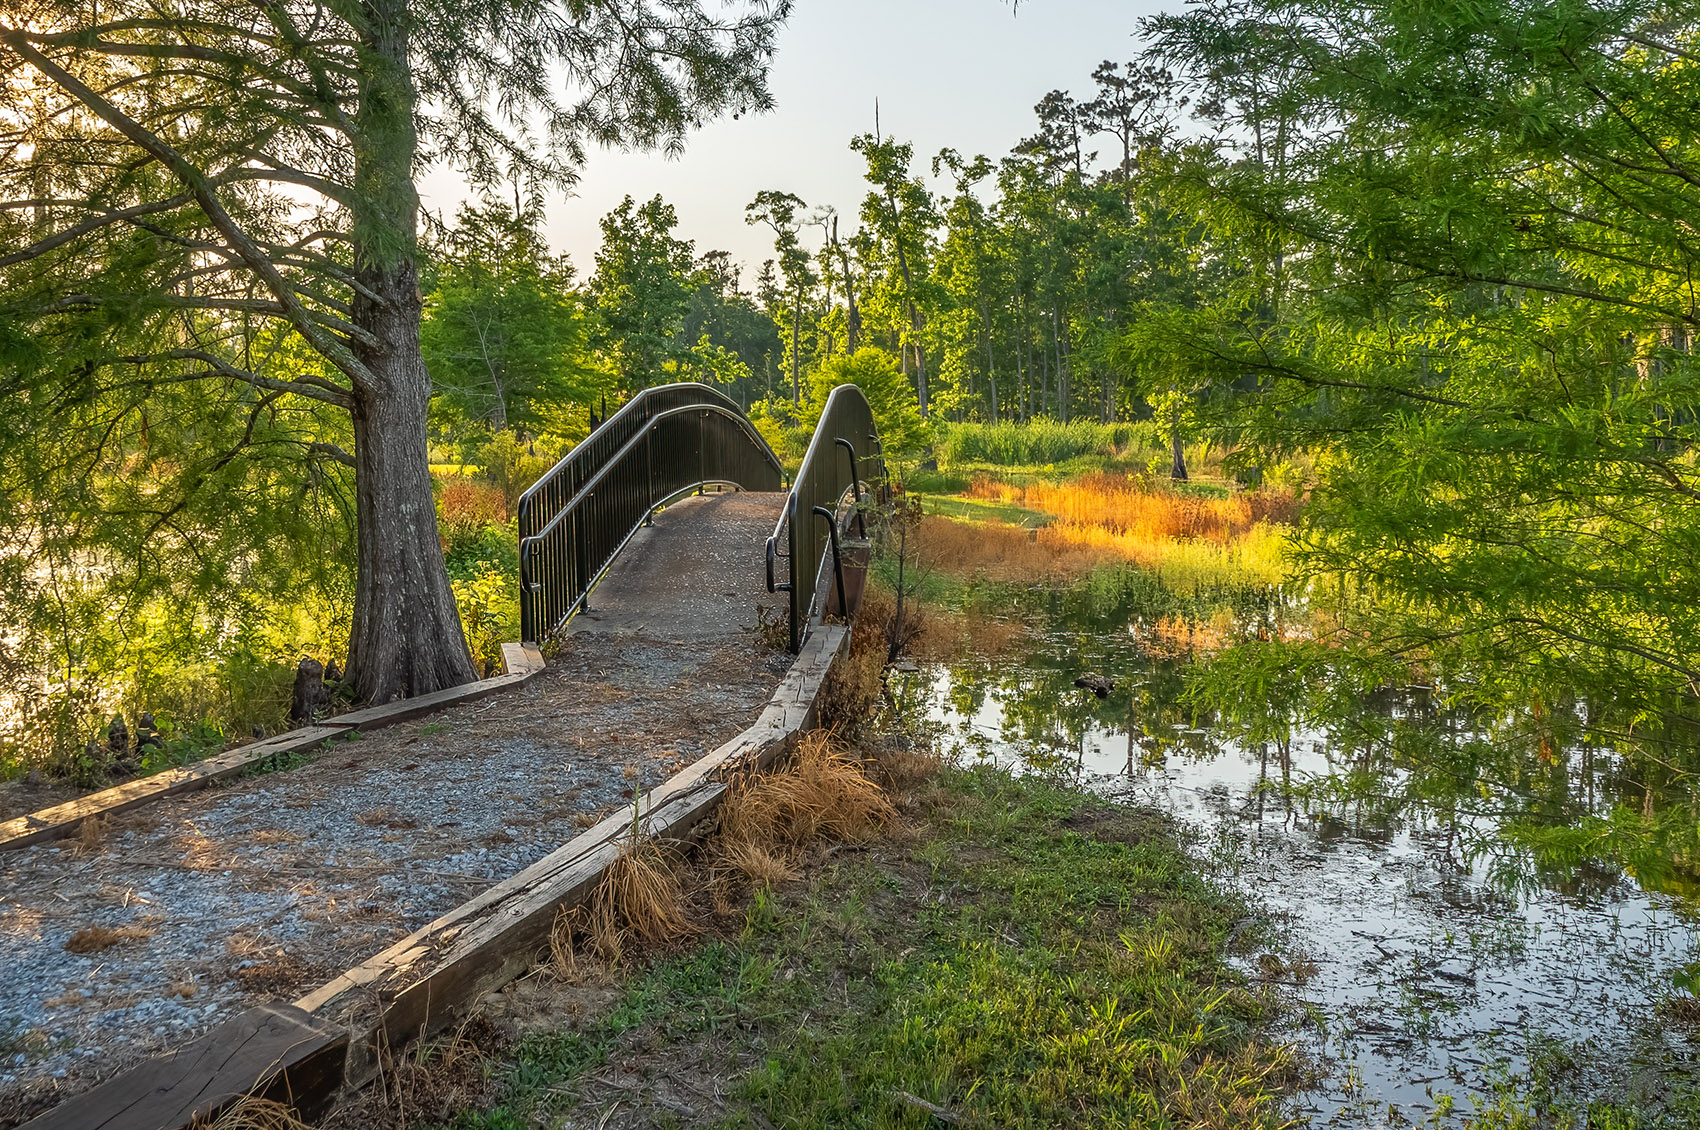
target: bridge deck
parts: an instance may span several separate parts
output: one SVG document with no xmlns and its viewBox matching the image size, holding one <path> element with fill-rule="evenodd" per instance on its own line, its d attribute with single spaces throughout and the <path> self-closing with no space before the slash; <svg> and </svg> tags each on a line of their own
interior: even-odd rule
<svg viewBox="0 0 1700 1130">
<path fill-rule="evenodd" d="M 630 798 L 633 784 L 648 788 L 749 724 L 766 703 L 791 657 L 764 645 L 754 630 L 757 606 L 782 607 L 765 592 L 763 546 L 785 496 L 729 494 L 684 500 L 634 539 L 540 676 L 514 691 L 334 747 L 311 764 L 156 804 L 116 820 L 97 838 L 40 845 L 0 856 L 0 1128 L 9 1127 L 145 1056 L 197 1036 L 242 1008 L 274 998 L 294 999 L 493 883 L 524 868 Z"/>
</svg>

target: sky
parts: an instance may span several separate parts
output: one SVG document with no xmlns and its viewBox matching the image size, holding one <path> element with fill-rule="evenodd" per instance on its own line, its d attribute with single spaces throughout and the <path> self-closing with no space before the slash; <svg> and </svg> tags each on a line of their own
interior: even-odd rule
<svg viewBox="0 0 1700 1130">
<path fill-rule="evenodd" d="M 672 160 L 659 153 L 594 152 L 572 196 L 551 200 L 544 229 L 555 251 L 569 254 L 581 277 L 589 276 L 600 239 L 599 220 L 628 194 L 642 200 L 659 193 L 678 210 L 678 236 L 695 241 L 697 251 L 726 250 L 746 265 L 745 286 L 772 250 L 769 230 L 744 224 L 744 207 L 761 189 L 789 190 L 812 206 L 832 204 L 851 226 L 864 192 L 861 158 L 847 147 L 852 135 L 873 131 L 877 99 L 881 131 L 915 146 L 914 172 L 924 173 L 941 147 L 999 157 L 1035 129 L 1034 105 L 1051 89 L 1065 89 L 1086 97 L 1094 68 L 1107 58 L 1125 62 L 1135 53 L 1137 20 L 1181 0 L 1022 0 L 1017 11 L 1004 0 L 796 0 L 793 17 L 780 32 L 770 82 L 777 105 L 771 113 L 713 122 L 690 136 L 685 154 Z M 451 174 L 436 174 L 423 185 L 425 206 L 451 216 L 464 191 Z"/>
</svg>

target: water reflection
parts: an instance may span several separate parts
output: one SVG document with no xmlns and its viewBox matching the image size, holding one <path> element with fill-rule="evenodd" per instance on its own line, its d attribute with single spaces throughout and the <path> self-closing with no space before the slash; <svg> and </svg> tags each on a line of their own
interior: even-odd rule
<svg viewBox="0 0 1700 1130">
<path fill-rule="evenodd" d="M 1199 852 L 1276 914 L 1287 935 L 1280 955 L 1252 954 L 1246 971 L 1286 984 L 1311 1007 L 1295 1038 L 1327 1065 L 1319 1084 L 1298 1097 L 1295 1113 L 1319 1125 L 1382 1127 L 1431 1118 L 1454 1123 L 1508 1080 L 1525 1074 L 1544 1040 L 1586 1045 L 1571 1081 L 1582 1087 L 1618 1087 L 1628 1063 L 1687 1073 L 1693 1053 L 1685 1032 L 1660 1022 L 1652 1006 L 1669 992 L 1674 972 L 1699 956 L 1690 905 L 1648 886 L 1682 889 L 1690 883 L 1680 860 L 1664 859 L 1654 884 L 1590 851 L 1559 852 L 1529 829 L 1569 829 L 1629 802 L 1651 809 L 1667 800 L 1677 779 L 1583 740 L 1585 710 L 1575 707 L 1488 720 L 1449 708 L 1427 687 L 1383 689 L 1288 684 L 1217 716 L 1197 718 L 1184 698 L 1198 646 L 1290 634 L 1297 612 L 1272 593 L 1205 594 L 1193 608 L 1149 607 L 1138 577 L 1025 597 L 1035 631 L 1023 655 L 937 667 L 916 676 L 908 690 L 962 753 L 1024 768 L 1073 772 L 1107 795 L 1163 807 L 1197 829 Z M 1111 676 L 1115 688 L 1102 700 L 1072 684 L 1084 670 Z"/>
</svg>

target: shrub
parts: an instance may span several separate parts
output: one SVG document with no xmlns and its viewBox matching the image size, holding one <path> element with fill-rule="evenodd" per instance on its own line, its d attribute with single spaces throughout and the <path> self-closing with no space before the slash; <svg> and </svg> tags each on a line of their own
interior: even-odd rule
<svg viewBox="0 0 1700 1130">
<path fill-rule="evenodd" d="M 499 490 L 505 501 L 504 517 L 514 512 L 521 495 L 548 472 L 570 449 L 570 445 L 560 447 L 541 440 L 523 441 L 512 431 L 500 431 L 493 436 L 482 452 L 484 480 Z"/>
<path fill-rule="evenodd" d="M 471 656 L 482 678 L 500 671 L 502 643 L 519 639 L 519 607 L 517 586 L 513 577 L 487 568 L 469 579 L 451 581 Z"/>
<path fill-rule="evenodd" d="M 818 419 L 832 390 L 843 384 L 853 384 L 860 388 L 868 401 L 881 435 L 884 450 L 888 457 L 903 458 L 916 456 L 931 440 L 931 431 L 921 416 L 914 390 L 891 355 L 875 347 L 862 347 L 853 354 L 835 355 L 822 364 L 810 377 L 810 424 Z"/>
<path fill-rule="evenodd" d="M 1002 466 L 1037 466 L 1054 465 L 1085 456 L 1122 457 L 1130 451 L 1168 449 L 1153 422 L 1102 424 L 1084 421 L 1061 422 L 1041 417 L 1024 423 L 1002 422 L 994 424 L 964 423 L 943 425 L 934 447 L 940 466 L 957 466 L 980 463 Z"/>
</svg>

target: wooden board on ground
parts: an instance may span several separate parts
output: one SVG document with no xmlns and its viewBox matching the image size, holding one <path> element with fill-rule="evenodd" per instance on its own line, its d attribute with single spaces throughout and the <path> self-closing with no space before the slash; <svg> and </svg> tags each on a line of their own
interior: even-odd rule
<svg viewBox="0 0 1700 1130">
<path fill-rule="evenodd" d="M 533 645 L 524 643 L 503 643 L 501 649 L 504 673 L 508 675 L 529 675 L 542 671 L 546 665 L 540 650 Z"/>
<path fill-rule="evenodd" d="M 521 674 L 505 675 L 335 716 L 327 721 L 340 727 L 370 730 L 418 718 L 448 707 L 472 702 L 525 682 L 534 672 L 528 671 Z"/>
<path fill-rule="evenodd" d="M 248 1010 L 194 1042 L 148 1062 L 65 1102 L 24 1125 L 27 1130 L 175 1130 L 195 1123 L 210 1124 L 223 1111 L 250 1094 L 300 1105 L 305 1114 L 324 1104 L 340 1087 L 348 1030 L 315 1018 L 293 1006 L 280 1003 Z M 317 1104 L 305 1100 L 318 1096 Z"/>
<path fill-rule="evenodd" d="M 541 653 L 531 646 L 504 644 L 504 662 L 511 664 L 509 674 L 425 695 L 333 717 L 316 726 L 294 730 L 235 749 L 182 768 L 162 772 L 0 823 L 0 851 L 70 835 L 89 817 L 104 817 L 237 776 L 278 755 L 307 751 L 354 729 L 369 731 L 411 720 L 449 707 L 469 703 L 521 684 L 545 669 Z M 511 659 L 506 649 L 515 649 Z"/>
<path fill-rule="evenodd" d="M 630 835 L 630 810 L 614 814 L 523 871 L 495 886 L 300 1000 L 296 1005 L 317 1015 L 345 1019 L 352 1027 L 346 1083 L 360 1087 L 376 1074 L 379 1053 L 434 1034 L 465 1014 L 477 1000 L 527 970 L 546 954 L 550 932 L 558 913 L 587 899 Z M 815 721 L 817 700 L 834 660 L 848 647 L 849 629 L 830 626 L 815 629 L 765 710 L 751 727 L 644 796 L 640 803 L 645 834 L 668 840 L 687 840 L 703 826 L 725 793 L 724 779 L 737 773 L 766 769 Z"/>
<path fill-rule="evenodd" d="M 237 776 L 276 757 L 313 749 L 347 732 L 345 727 L 327 725 L 306 728 L 237 748 L 180 769 L 169 770 L 0 823 L 0 850 L 19 847 L 72 834 L 88 817 L 104 817 Z"/>
</svg>

